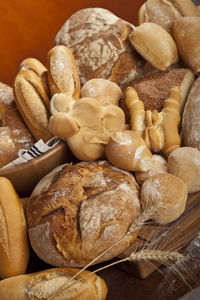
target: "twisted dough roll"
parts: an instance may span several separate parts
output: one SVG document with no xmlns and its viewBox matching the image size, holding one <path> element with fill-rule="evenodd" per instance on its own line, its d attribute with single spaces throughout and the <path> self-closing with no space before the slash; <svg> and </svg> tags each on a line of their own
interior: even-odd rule
<svg viewBox="0 0 200 300">
<path fill-rule="evenodd" d="M 147 145 L 152 151 L 157 152 L 162 151 L 168 156 L 172 151 L 180 146 L 180 137 L 178 131 L 178 127 L 180 120 L 180 107 L 181 99 L 180 88 L 177 86 L 170 89 L 168 94 L 168 98 L 164 102 L 163 108 L 160 113 L 156 110 L 151 111 L 149 110 L 145 111 L 143 102 L 139 100 L 138 95 L 134 88 L 128 87 L 126 91 L 126 99 L 125 99 L 131 118 L 130 122 L 131 126 L 131 129 L 135 131 L 143 137 Z"/>
</svg>

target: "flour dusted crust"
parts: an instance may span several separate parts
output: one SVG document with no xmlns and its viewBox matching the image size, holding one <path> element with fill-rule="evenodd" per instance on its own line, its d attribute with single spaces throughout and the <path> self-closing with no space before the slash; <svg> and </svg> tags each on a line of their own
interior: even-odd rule
<svg viewBox="0 0 200 300">
<path fill-rule="evenodd" d="M 173 25 L 173 32 L 179 52 L 182 59 L 187 66 L 193 70 L 195 74 L 199 74 L 200 72 L 200 58 L 199 54 L 200 50 L 200 17 L 191 16 L 191 17 L 187 16 L 189 17 L 182 17 L 176 20 Z"/>
<path fill-rule="evenodd" d="M 180 147 L 182 148 L 175 149 L 170 155 L 168 159 L 168 164 L 169 172 L 178 177 L 187 185 L 189 194 L 190 193 L 194 193 L 199 191 L 200 189 L 200 151 L 192 147 Z"/>
<path fill-rule="evenodd" d="M 12 88 L 7 85 L 0 82 L 0 168 L 2 167 L 16 158 L 20 149 L 29 149 L 34 143 L 34 139 L 26 127 L 18 111 L 14 101 L 13 93 Z"/>
<path fill-rule="evenodd" d="M 182 15 L 180 13 L 174 6 L 170 1 L 164 0 L 147 0 L 143 5 L 143 6 L 139 13 L 139 22 L 140 24 L 144 22 L 152 22 L 157 24 L 163 28 L 171 34 L 172 34 L 172 25 L 175 20 Z"/>
<path fill-rule="evenodd" d="M 190 147 L 194 147 L 200 150 L 200 121 L 199 117 L 200 111 L 200 77 L 198 77 L 193 84 L 189 94 L 188 97 L 183 114 L 182 123 L 182 129 L 181 133 L 182 137 L 182 145 Z"/>
<path fill-rule="evenodd" d="M 1 300 L 5 300 L 9 299 L 16 300 L 26 300 L 41 299 L 45 300 L 49 299 L 52 294 L 56 292 L 64 286 L 62 285 L 66 285 L 70 282 L 72 286 L 64 290 L 59 292 L 59 295 L 55 296 L 55 300 L 61 299 L 70 300 L 70 299 L 77 300 L 86 300 L 90 299 L 95 300 L 105 300 L 107 293 L 107 287 L 105 281 L 100 277 L 95 274 L 93 274 L 89 271 L 83 270 L 80 274 L 76 274 L 81 270 L 72 268 L 53 268 L 34 273 L 26 274 L 18 276 L 14 276 L 4 280 L 1 280 L 0 285 L 0 290 Z M 77 276 L 73 279 L 71 278 Z"/>
<path fill-rule="evenodd" d="M 137 74 L 140 66 L 141 60 L 133 49 L 128 40 L 128 36 L 133 29 L 133 26 L 119 18 L 109 11 L 102 8 L 88 8 L 77 11 L 69 18 L 57 34 L 55 40 L 56 45 L 62 44 L 67 46 L 72 52 L 75 58 L 79 71 L 81 84 L 83 84 L 90 79 L 100 77 L 105 79 L 109 79 L 120 85 L 126 84 L 132 80 Z"/>
<path fill-rule="evenodd" d="M 188 190 L 186 184 L 182 180 L 175 176 L 167 173 L 158 174 L 146 180 L 143 184 L 141 190 L 141 203 L 143 210 L 154 205 L 161 205 L 156 211 L 152 217 L 153 220 L 158 224 L 167 224 L 177 219 L 184 211 L 187 198 L 188 194 Z"/>
<path fill-rule="evenodd" d="M 55 173 L 49 177 L 51 183 L 48 183 L 48 177 L 36 186 L 36 190 L 31 197 L 28 203 L 26 211 L 29 235 L 32 247 L 40 258 L 50 264 L 60 266 L 83 266 L 88 263 L 104 250 L 120 239 L 126 234 L 129 227 L 140 211 L 140 206 L 138 196 L 138 187 L 134 178 L 131 174 L 111 166 L 108 162 L 100 161 L 96 162 L 83 162 L 63 167 Z M 127 246 L 135 239 L 136 235 L 134 234 L 126 238 L 118 245 L 101 258 L 98 262 L 107 260 L 112 258 L 124 251 Z M 42 186 L 39 185 L 44 185 L 44 192 Z"/>
</svg>

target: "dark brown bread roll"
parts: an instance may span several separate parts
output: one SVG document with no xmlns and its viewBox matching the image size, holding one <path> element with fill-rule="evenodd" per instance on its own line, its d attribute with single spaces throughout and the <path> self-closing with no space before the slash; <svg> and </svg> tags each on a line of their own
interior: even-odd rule
<svg viewBox="0 0 200 300">
<path fill-rule="evenodd" d="M 138 197 L 138 186 L 134 178 L 131 174 L 111 166 L 108 162 L 102 161 L 97 162 L 84 162 L 60 166 L 40 181 L 34 190 L 28 203 L 26 212 L 29 236 L 32 247 L 39 257 L 47 263 L 57 266 L 84 266 L 110 246 L 125 236 L 130 226 L 140 211 L 140 203 Z M 98 262 L 107 260 L 112 258 L 123 252 L 128 245 L 135 239 L 136 235 L 135 233 L 124 238 L 123 241 L 98 260 Z"/>
<path fill-rule="evenodd" d="M 55 45 L 65 45 L 71 50 L 75 58 L 79 71 L 81 84 L 83 84 L 90 79 L 100 77 L 105 79 L 109 79 L 120 85 L 125 85 L 137 76 L 142 61 L 138 54 L 134 51 L 128 40 L 128 37 L 133 28 L 131 24 L 122 20 L 108 10 L 101 8 L 88 8 L 77 11 L 69 18 L 57 34 L 55 40 Z"/>
</svg>

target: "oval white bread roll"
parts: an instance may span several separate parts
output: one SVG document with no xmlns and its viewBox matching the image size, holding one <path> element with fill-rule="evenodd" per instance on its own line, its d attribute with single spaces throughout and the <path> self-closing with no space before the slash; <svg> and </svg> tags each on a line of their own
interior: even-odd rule
<svg viewBox="0 0 200 300">
<path fill-rule="evenodd" d="M 178 53 L 175 41 L 173 39 L 169 33 L 164 29 L 160 26 L 151 22 L 145 22 L 134 29 L 134 30 L 130 35 L 130 41 L 133 46 L 136 50 L 142 57 L 156 68 L 160 70 L 166 70 L 169 66 L 178 61 Z"/>
<path fill-rule="evenodd" d="M 0 296 L 1 300 L 26 300 L 41 299 L 46 300 L 64 285 L 67 285 L 70 280 L 75 274 L 79 272 L 79 269 L 61 268 L 54 268 L 35 273 L 16 276 L 0 281 Z M 98 300 L 102 300 L 106 299 L 107 291 L 107 287 L 105 281 L 97 275 L 92 273 L 88 271 L 84 271 L 69 283 L 74 285 L 60 293 L 52 299 L 57 300 Z M 79 280 L 90 273 L 91 275 L 84 279 L 80 281 Z"/>
<path fill-rule="evenodd" d="M 152 158 L 153 162 L 152 168 L 147 171 L 139 172 L 135 172 L 135 176 L 137 183 L 141 185 L 144 181 L 151 177 L 155 175 L 164 173 L 168 173 L 168 165 L 166 160 L 160 155 L 153 154 Z"/>
<path fill-rule="evenodd" d="M 25 218 L 22 204 L 14 188 L 11 183 L 8 179 L 4 177 L 0 177 L 0 277 L 5 278 L 25 273 L 29 257 L 29 246 L 27 236 L 27 231 Z"/>
<path fill-rule="evenodd" d="M 124 130 L 126 131 L 118 132 L 112 134 L 106 146 L 105 152 L 108 159 L 112 164 L 120 168 L 130 171 L 146 171 L 150 169 L 153 165 L 152 154 L 151 152 L 145 143 L 142 137 L 134 131 L 130 130 Z"/>
<path fill-rule="evenodd" d="M 101 78 L 96 78 L 89 80 L 82 86 L 81 91 L 81 97 L 91 97 L 97 99 L 103 106 L 111 104 L 115 105 L 119 105 L 119 101 L 122 96 L 122 92 L 119 86 L 115 83 L 109 80 Z"/>
<path fill-rule="evenodd" d="M 168 164 L 169 172 L 178 177 L 187 185 L 189 194 L 190 193 L 194 193 L 200 190 L 200 151 L 194 148 L 190 147 L 183 147 L 175 149 L 168 158 Z"/>
<path fill-rule="evenodd" d="M 158 203 L 160 206 L 154 214 L 152 218 L 156 223 L 161 225 L 170 223 L 178 218 L 184 211 L 188 193 L 188 190 L 186 185 L 182 180 L 171 174 L 164 174 L 159 174 L 152 177 L 146 180 L 143 184 L 141 190 L 141 202 L 143 210 L 153 205 Z"/>
</svg>

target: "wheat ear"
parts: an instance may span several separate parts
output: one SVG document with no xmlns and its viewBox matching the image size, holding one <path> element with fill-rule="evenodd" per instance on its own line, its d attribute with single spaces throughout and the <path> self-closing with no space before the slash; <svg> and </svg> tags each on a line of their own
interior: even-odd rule
<svg viewBox="0 0 200 300">
<path fill-rule="evenodd" d="M 135 262 L 144 261 L 150 261 L 152 260 L 162 262 L 163 264 L 168 266 L 176 262 L 184 257 L 183 255 L 178 252 L 173 251 L 175 252 L 156 250 L 152 250 L 144 249 L 137 252 L 132 252 L 130 256 L 120 260 L 111 263 L 107 265 L 97 269 L 94 271 L 77 280 L 75 283 L 67 284 L 67 286 L 63 287 L 61 291 L 63 292 L 67 289 L 68 289 L 72 287 L 78 283 L 84 280 L 91 275 L 113 266 L 122 262 L 129 261 Z M 54 298 L 54 297 L 59 294 L 55 293 L 49 299 L 49 300 Z"/>
</svg>

